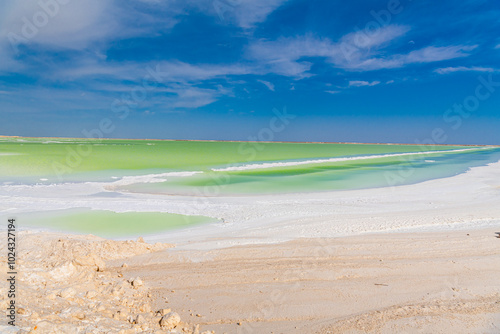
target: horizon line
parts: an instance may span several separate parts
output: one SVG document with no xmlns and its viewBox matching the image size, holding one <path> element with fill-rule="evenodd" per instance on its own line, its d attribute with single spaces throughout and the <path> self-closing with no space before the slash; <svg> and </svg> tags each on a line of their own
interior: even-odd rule
<svg viewBox="0 0 500 334">
<path fill-rule="evenodd" d="M 310 141 L 312 142 L 304 141 L 272 141 L 228 140 L 195 139 L 161 139 L 139 138 L 97 138 L 75 137 L 46 137 L 42 136 L 40 137 L 22 136 L 0 135 L 0 138 L 18 138 L 41 139 L 67 139 L 90 140 L 126 140 L 149 141 L 178 141 L 201 142 L 225 142 L 248 143 L 266 143 L 309 144 L 340 144 L 381 145 L 395 145 L 418 146 L 459 146 L 482 147 L 500 147 L 500 145 L 484 144 L 434 144 L 414 143 L 374 142 L 332 142 Z"/>
</svg>

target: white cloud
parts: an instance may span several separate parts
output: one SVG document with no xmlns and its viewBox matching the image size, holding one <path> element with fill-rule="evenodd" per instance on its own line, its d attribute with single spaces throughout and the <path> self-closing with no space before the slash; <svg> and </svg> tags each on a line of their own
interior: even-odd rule
<svg viewBox="0 0 500 334">
<path fill-rule="evenodd" d="M 347 65 L 346 69 L 368 71 L 381 69 L 400 68 L 412 64 L 436 62 L 440 61 L 466 57 L 470 55 L 469 51 L 473 50 L 477 46 L 461 45 L 456 46 L 447 46 L 441 47 L 431 46 L 416 50 L 413 51 L 407 54 L 398 54 L 387 57 L 371 57 L 364 60 L 360 60 L 358 63 L 352 62 Z"/>
<path fill-rule="evenodd" d="M 404 35 L 410 30 L 410 26 L 398 25 L 388 25 L 372 31 L 359 30 L 348 34 L 342 37 L 340 41 L 340 47 L 345 49 L 347 53 L 350 51 L 358 52 L 362 50 L 368 50 L 372 48 L 378 48 L 383 45 L 392 41 L 395 39 Z"/>
<path fill-rule="evenodd" d="M 222 22 L 234 22 L 239 26 L 243 28 L 254 28 L 259 23 L 264 22 L 270 13 L 271 13 L 288 0 L 209 0 L 208 3 L 214 10 Z M 204 2 L 197 0 L 198 6 Z"/>
<path fill-rule="evenodd" d="M 324 58 L 334 67 L 354 71 L 369 71 L 381 69 L 398 68 L 412 64 L 433 62 L 469 56 L 471 51 L 477 47 L 472 45 L 430 46 L 404 54 L 397 54 L 389 56 L 382 55 L 383 48 L 402 36 L 409 31 L 409 26 L 389 25 L 373 32 L 369 35 L 363 32 L 355 32 L 345 35 L 336 43 L 327 38 L 320 38 L 310 35 L 291 38 L 281 38 L 273 41 L 261 40 L 254 42 L 248 47 L 246 57 L 260 63 L 269 71 L 278 74 L 294 77 L 299 79 L 310 76 L 311 63 L 304 60 L 310 57 L 319 57 Z"/>
<path fill-rule="evenodd" d="M 456 46 L 451 46 L 439 47 L 431 46 L 418 50 L 413 51 L 402 58 L 407 62 L 412 63 L 419 63 L 440 61 L 445 60 L 463 57 L 466 57 L 470 55 L 468 52 L 474 50 L 478 45 L 458 45 Z"/>
<path fill-rule="evenodd" d="M 349 81 L 348 87 L 355 87 L 370 86 L 374 86 L 380 84 L 380 81 L 374 81 L 370 82 L 366 81 L 360 81 L 356 80 L 352 81 Z"/>
<path fill-rule="evenodd" d="M 310 57 L 321 57 L 325 58 L 336 67 L 345 68 L 355 67 L 376 49 L 405 34 L 410 28 L 406 26 L 390 25 L 379 29 L 369 35 L 360 31 L 347 34 L 336 43 L 327 38 L 319 38 L 311 35 L 292 38 L 281 38 L 275 41 L 261 40 L 255 42 L 250 45 L 247 51 L 248 58 L 259 62 L 269 70 L 277 74 L 301 78 L 310 76 L 311 63 L 303 60 L 303 58 Z"/>
<path fill-rule="evenodd" d="M 456 67 L 451 67 L 439 68 L 433 71 L 440 74 L 445 74 L 457 72 L 496 72 L 500 70 L 498 70 L 493 68 L 481 67 L 469 67 L 460 66 Z"/>
<path fill-rule="evenodd" d="M 6 15 L 0 26 L 0 37 L 5 38 L 16 39 L 18 37 L 28 43 L 34 43 L 57 47 L 76 49 L 82 49 L 94 42 L 113 36 L 119 35 L 122 28 L 117 21 L 116 13 L 110 0 L 71 1 L 63 5 L 55 1 L 24 1 L 11 2 L 11 6 L 4 4 L 0 6 Z M 46 6 L 40 6 L 41 3 L 51 4 Z"/>
<path fill-rule="evenodd" d="M 194 65 L 178 61 L 164 61 L 153 63 L 138 63 L 134 62 L 124 63 L 107 63 L 97 59 L 91 59 L 85 58 L 80 61 L 66 67 L 57 67 L 53 69 L 54 79 L 71 80 L 86 78 L 111 78 L 123 80 L 141 81 L 146 76 L 151 76 L 150 71 L 159 73 L 159 75 L 165 83 L 172 82 L 196 82 L 229 76 L 237 75 L 241 75 L 253 73 L 253 69 L 248 66 L 236 64 L 237 65 L 220 65 L 206 64 Z"/>
<path fill-rule="evenodd" d="M 171 109 L 188 108 L 195 109 L 217 101 L 217 98 L 228 93 L 220 89 L 217 90 L 213 89 L 204 89 L 196 87 L 185 86 L 181 86 L 170 89 L 165 90 L 175 95 L 171 96 L 165 96 L 164 98 L 156 99 L 155 104 L 159 106 Z"/>
<path fill-rule="evenodd" d="M 181 14 L 188 14 L 190 10 L 195 9 L 207 15 L 213 16 L 217 18 L 221 24 L 229 24 L 238 26 L 245 29 L 254 29 L 259 23 L 264 22 L 271 13 L 289 0 L 170 0 L 166 1 L 158 0 L 134 0 L 138 3 L 148 6 L 152 9 L 161 9 L 166 15 L 174 18 Z"/>
<path fill-rule="evenodd" d="M 331 94 L 337 94 L 341 92 L 342 91 L 334 90 L 327 90 L 324 92 Z"/>
<path fill-rule="evenodd" d="M 105 110 L 108 114 L 112 108 L 112 104 L 114 100 L 122 101 L 117 106 L 125 105 L 130 108 L 130 112 L 142 112 L 148 109 L 152 115 L 153 111 L 172 112 L 188 108 L 199 108 L 214 102 L 223 96 L 230 96 L 232 91 L 220 86 L 212 89 L 196 87 L 188 84 L 173 84 L 166 87 L 159 87 L 148 91 L 145 99 L 137 102 L 131 99 L 130 94 L 135 86 L 131 85 L 116 86 L 116 89 L 93 91 L 89 90 L 48 88 L 32 86 L 26 87 L 21 91 L 7 91 L 0 101 L 0 110 L 18 112 L 47 112 L 48 109 L 52 112 L 90 110 L 94 111 Z"/>
<path fill-rule="evenodd" d="M 275 87 L 274 84 L 268 81 L 260 80 L 256 80 L 266 86 L 269 90 L 274 92 L 275 91 Z"/>
<path fill-rule="evenodd" d="M 101 51 L 109 42 L 125 38 L 155 34 L 172 28 L 178 21 L 176 17 L 185 12 L 186 3 L 182 7 L 174 4 L 174 1 L 162 2 L 161 6 L 137 0 L 128 3 L 112 0 L 101 0 L 69 1 L 65 4 L 61 4 L 56 0 L 32 1 L 28 0 L 0 1 L 0 11 L 3 15 L 0 25 L 0 70 L 15 72 L 23 67 L 16 60 L 17 53 L 20 45 L 29 45 L 42 50 L 74 50 L 87 53 L 91 53 L 105 57 Z"/>
</svg>

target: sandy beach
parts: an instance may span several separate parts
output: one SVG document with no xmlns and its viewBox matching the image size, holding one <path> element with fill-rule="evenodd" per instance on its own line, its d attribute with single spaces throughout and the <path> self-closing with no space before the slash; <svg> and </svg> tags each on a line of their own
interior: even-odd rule
<svg viewBox="0 0 500 334">
<path fill-rule="evenodd" d="M 142 205 L 143 210 L 160 207 L 169 212 L 223 217 L 223 222 L 144 238 L 136 241 L 111 241 L 91 236 L 72 236 L 64 234 L 23 232 L 19 235 L 20 255 L 20 299 L 19 330 L 34 333 L 183 333 L 345 333 L 498 333 L 500 329 L 500 239 L 496 238 L 500 221 L 500 163 L 493 163 L 456 176 L 404 186 L 322 193 L 205 198 L 204 205 L 192 206 L 192 199 L 179 196 L 165 199 L 160 196 L 131 193 L 129 197 L 104 201 L 80 197 L 83 205 L 110 208 L 119 201 L 124 205 Z M 45 197 L 43 187 L 39 186 L 38 200 L 31 199 L 30 206 L 57 205 L 58 199 Z M 19 207 L 28 199 L 21 196 L 9 196 L 5 205 Z M 163 318 L 176 324 L 160 327 Z"/>
</svg>

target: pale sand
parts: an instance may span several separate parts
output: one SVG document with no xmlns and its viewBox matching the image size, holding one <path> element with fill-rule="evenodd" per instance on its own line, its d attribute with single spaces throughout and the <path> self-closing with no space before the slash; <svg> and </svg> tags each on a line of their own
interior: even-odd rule
<svg viewBox="0 0 500 334">
<path fill-rule="evenodd" d="M 308 239 L 281 244 L 244 246 L 208 251 L 167 251 L 162 254 L 141 256 L 128 260 L 130 267 L 124 272 L 125 276 L 141 276 L 158 295 L 167 296 L 183 319 L 191 319 L 190 314 L 202 314 L 201 325 L 219 333 L 471 333 L 500 333 L 500 239 L 495 238 L 494 230 L 482 230 L 429 233 L 378 235 L 356 237 L 321 239 Z"/>
<path fill-rule="evenodd" d="M 160 329 L 158 310 L 172 307 L 182 320 L 174 333 L 197 333 L 209 330 L 221 333 L 500 333 L 500 239 L 495 238 L 494 229 L 482 230 L 402 234 L 369 235 L 354 237 L 300 240 L 271 245 L 248 245 L 207 251 L 175 250 L 163 244 L 151 245 L 139 242 L 112 242 L 93 237 L 71 237 L 54 234 L 23 234 L 19 236 L 23 250 L 19 269 L 20 275 L 18 304 L 25 310 L 18 318 L 18 324 L 31 333 L 171 333 Z M 130 283 L 139 276 L 144 284 L 137 287 Z M 139 315 L 144 317 L 139 324 L 130 323 Z"/>
<path fill-rule="evenodd" d="M 192 324 L 200 324 L 200 331 L 211 330 L 224 333 L 500 333 L 500 241 L 493 232 L 500 232 L 500 162 L 453 177 L 399 187 L 325 193 L 244 197 L 212 197 L 203 205 L 194 206 L 186 197 L 173 196 L 166 199 L 157 196 L 132 194 L 126 199 L 94 200 L 79 196 L 80 204 L 100 209 L 116 205 L 141 206 L 143 210 L 160 207 L 170 212 L 204 214 L 224 218 L 227 223 L 205 226 L 145 239 L 175 242 L 176 247 L 161 250 L 165 245 L 148 246 L 143 243 L 127 242 L 106 244 L 101 240 L 73 240 L 69 237 L 50 234 L 24 234 L 19 236 L 23 266 L 20 270 L 25 299 L 18 299 L 27 312 L 20 316 L 22 325 L 29 329 L 43 319 L 66 326 L 94 326 L 96 334 L 134 327 L 148 334 L 161 329 L 155 311 L 169 306 L 185 321 L 176 330 L 196 331 Z M 39 197 L 27 205 L 64 205 L 60 199 L 45 197 L 42 188 Z M 10 195 L 5 206 L 21 207 L 28 197 Z M 76 287 L 75 295 L 67 298 L 58 295 L 68 284 Z M 142 325 L 134 325 L 119 313 L 134 317 L 143 314 Z M 126 280 L 140 276 L 145 285 L 137 289 Z M 96 249 L 89 260 L 78 259 L 79 252 Z M 94 302 L 84 294 L 91 289 L 98 291 L 99 295 Z M 101 261 L 107 261 L 105 272 L 95 272 Z M 88 307 L 100 302 L 105 303 L 100 312 Z M 64 280 L 57 275 L 69 271 Z M 3 252 L 6 243 L 1 239 Z"/>
</svg>

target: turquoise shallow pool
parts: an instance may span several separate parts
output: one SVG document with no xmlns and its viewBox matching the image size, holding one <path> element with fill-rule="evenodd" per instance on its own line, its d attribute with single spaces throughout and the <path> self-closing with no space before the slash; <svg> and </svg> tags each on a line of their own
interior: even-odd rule
<svg viewBox="0 0 500 334">
<path fill-rule="evenodd" d="M 153 235 L 166 232 L 175 229 L 207 223 L 211 223 L 216 221 L 216 219 L 200 216 L 192 216 L 155 212 L 126 212 L 120 213 L 104 210 L 92 210 L 84 208 L 76 208 L 64 210 L 54 210 L 39 212 L 25 213 L 19 215 L 18 222 L 24 228 L 35 228 L 60 232 L 67 232 L 85 234 L 93 234 L 102 237 L 124 238 L 129 237 Z"/>
</svg>

